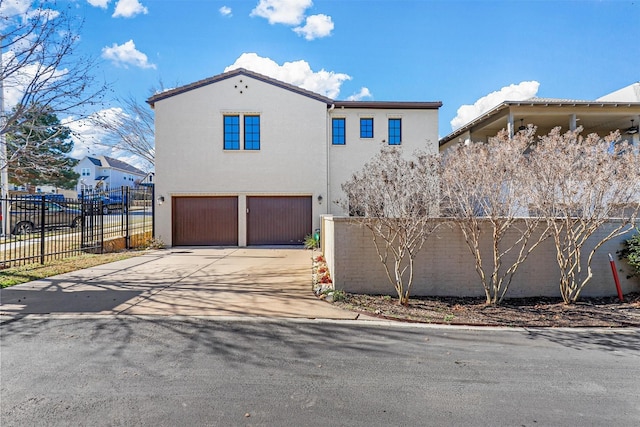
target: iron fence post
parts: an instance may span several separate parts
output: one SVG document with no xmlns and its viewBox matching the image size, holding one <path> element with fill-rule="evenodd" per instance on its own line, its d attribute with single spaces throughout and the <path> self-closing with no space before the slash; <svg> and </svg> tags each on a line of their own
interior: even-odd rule
<svg viewBox="0 0 640 427">
<path fill-rule="evenodd" d="M 155 239 L 156 235 L 155 230 L 155 214 L 156 212 L 155 207 L 156 203 L 155 202 L 155 184 L 154 182 L 151 186 L 151 207 L 152 219 L 151 217 L 152 223 L 152 239 Z"/>
<path fill-rule="evenodd" d="M 40 263 L 43 264 L 45 263 L 45 217 L 46 219 L 45 212 L 45 198 L 44 194 L 41 198 L 40 224 L 41 228 L 40 238 Z"/>
<path fill-rule="evenodd" d="M 104 219 L 102 202 L 100 202 L 99 209 L 100 209 L 100 213 L 98 215 L 99 219 L 100 235 L 100 254 L 104 253 Z"/>
<path fill-rule="evenodd" d="M 127 187 L 123 187 L 123 209 L 125 212 L 125 243 L 126 249 L 130 249 L 130 243 L 129 216 L 131 211 L 130 206 L 130 187 L 126 186 Z M 126 210 L 124 209 L 126 205 Z"/>
</svg>

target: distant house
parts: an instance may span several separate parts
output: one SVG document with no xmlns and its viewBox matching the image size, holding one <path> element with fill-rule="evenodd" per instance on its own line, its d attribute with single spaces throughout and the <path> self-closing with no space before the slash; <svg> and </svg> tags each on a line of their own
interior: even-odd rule
<svg viewBox="0 0 640 427">
<path fill-rule="evenodd" d="M 512 135 L 520 129 L 532 124 L 536 126 L 538 135 L 546 134 L 559 125 L 563 131 L 573 130 L 581 125 L 583 129 L 583 135 L 595 133 L 603 137 L 616 130 L 620 130 L 622 138 L 636 145 L 640 143 L 638 128 L 640 124 L 640 83 L 635 83 L 593 101 L 547 98 L 533 98 L 521 101 L 505 101 L 439 140 L 440 151 L 443 151 L 455 144 L 467 141 L 486 142 L 504 128 Z"/>
<path fill-rule="evenodd" d="M 155 172 L 150 172 L 141 180 L 140 185 L 145 186 L 153 186 L 155 183 Z"/>
<path fill-rule="evenodd" d="M 238 69 L 155 95 L 147 101 L 155 110 L 156 174 L 155 192 L 158 205 L 156 212 L 156 233 L 168 245 L 220 245 L 239 246 L 273 244 L 298 244 L 319 225 L 321 214 L 344 214 L 342 207 L 334 202 L 344 197 L 340 186 L 385 146 L 394 146 L 411 155 L 416 149 L 437 154 L 439 102 L 336 101 L 321 95 L 245 69 Z"/>
<path fill-rule="evenodd" d="M 95 190 L 106 190 L 124 187 L 136 187 L 147 175 L 147 173 L 125 162 L 106 156 L 98 156 L 92 157 L 88 156 L 79 161 L 74 170 L 80 175 L 77 187 L 77 192 Z"/>
</svg>

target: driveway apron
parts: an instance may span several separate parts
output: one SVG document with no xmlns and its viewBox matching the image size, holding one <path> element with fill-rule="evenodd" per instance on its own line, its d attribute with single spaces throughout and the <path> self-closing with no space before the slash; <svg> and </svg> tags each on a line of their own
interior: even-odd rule
<svg viewBox="0 0 640 427">
<path fill-rule="evenodd" d="M 337 308 L 316 298 L 311 289 L 311 252 L 303 249 L 285 248 L 213 248 L 207 247 L 187 248 L 183 247 L 153 252 L 129 259 L 14 286 L 0 291 L 0 313 L 7 315 L 36 314 L 60 314 L 198 316 L 242 316 L 287 318 L 355 319 L 357 314 Z"/>
</svg>

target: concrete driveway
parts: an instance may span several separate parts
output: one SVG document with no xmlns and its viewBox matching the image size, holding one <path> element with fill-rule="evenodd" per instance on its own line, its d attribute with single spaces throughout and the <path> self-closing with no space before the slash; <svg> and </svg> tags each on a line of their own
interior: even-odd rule
<svg viewBox="0 0 640 427">
<path fill-rule="evenodd" d="M 251 316 L 276 318 L 357 319 L 356 313 L 339 309 L 316 298 L 311 291 L 311 252 L 303 249 L 279 248 L 199 248 L 175 248 L 153 252 L 129 259 L 14 286 L 0 291 L 0 313 L 4 315 L 43 314 L 200 316 Z"/>
</svg>

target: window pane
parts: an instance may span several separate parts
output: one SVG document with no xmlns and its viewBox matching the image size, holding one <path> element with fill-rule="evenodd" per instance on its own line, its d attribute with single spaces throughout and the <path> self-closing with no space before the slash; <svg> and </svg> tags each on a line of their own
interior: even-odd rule
<svg viewBox="0 0 640 427">
<path fill-rule="evenodd" d="M 335 145 L 344 145 L 346 141 L 345 140 L 345 118 L 333 118 L 332 121 L 332 143 Z"/>
<path fill-rule="evenodd" d="M 373 118 L 361 118 L 360 121 L 360 138 L 373 138 Z"/>
<path fill-rule="evenodd" d="M 244 150 L 260 150 L 260 116 L 244 116 Z"/>
<path fill-rule="evenodd" d="M 401 119 L 397 118 L 398 119 L 389 119 L 388 130 L 389 135 L 388 136 L 388 145 L 401 145 Z"/>
<path fill-rule="evenodd" d="M 224 150 L 239 150 L 240 132 L 239 120 L 239 116 L 224 116 Z"/>
</svg>

